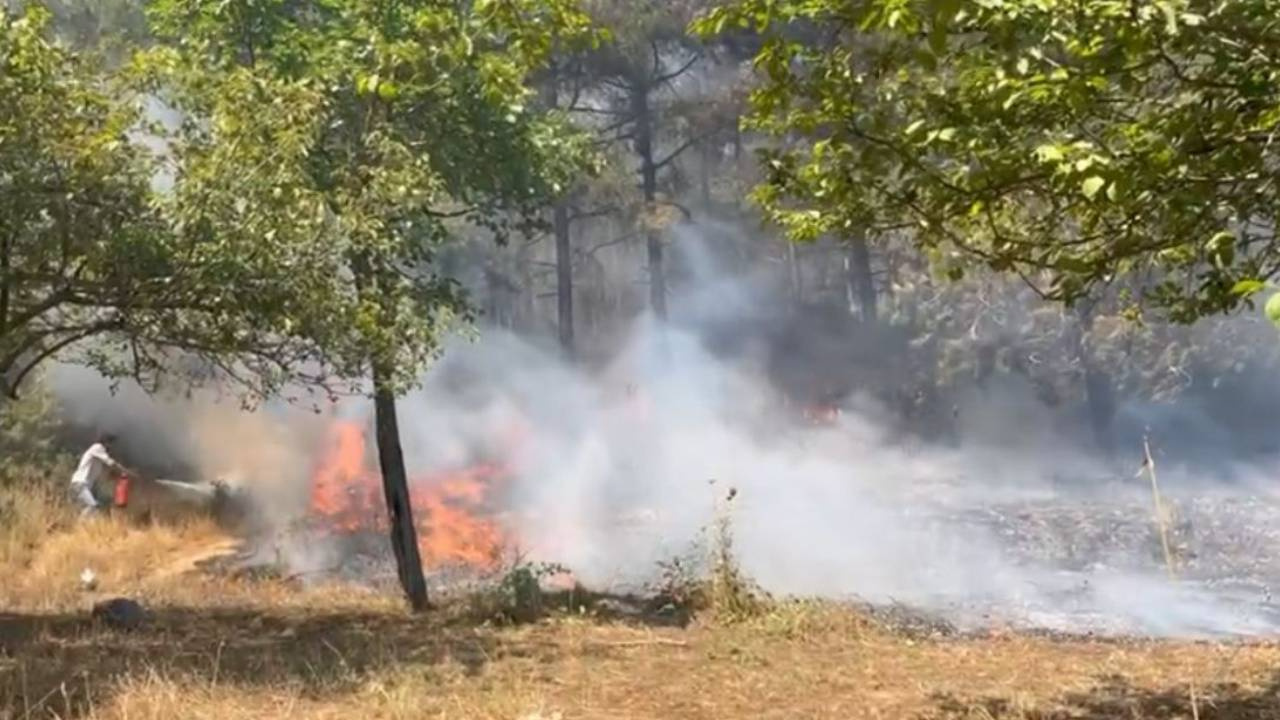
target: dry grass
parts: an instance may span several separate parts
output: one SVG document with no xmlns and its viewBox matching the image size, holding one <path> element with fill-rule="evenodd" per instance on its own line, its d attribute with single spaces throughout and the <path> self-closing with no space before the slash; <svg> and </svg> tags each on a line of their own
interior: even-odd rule
<svg viewBox="0 0 1280 720">
<path fill-rule="evenodd" d="M 81 717 L 96 720 L 167 718 L 541 718 L 750 718 L 1105 719 L 1192 718 L 1191 686 L 1201 719 L 1280 718 L 1280 646 L 1051 640 L 1013 635 L 962 639 L 914 640 L 888 632 L 855 612 L 819 603 L 777 603 L 734 623 L 707 622 L 680 629 L 621 624 L 570 614 L 519 627 L 488 626 L 445 611 L 418 618 L 403 612 L 397 599 L 340 587 L 301 590 L 280 582 L 218 579 L 187 571 L 193 559 L 226 541 L 211 524 L 140 529 L 106 521 L 61 528 L 1 564 L 4 611 L 0 613 L 0 719 Z M 77 590 L 75 578 L 86 563 L 99 572 L 103 593 L 142 596 L 155 612 L 143 630 L 124 634 L 93 625 L 86 615 L 92 597 Z"/>
</svg>

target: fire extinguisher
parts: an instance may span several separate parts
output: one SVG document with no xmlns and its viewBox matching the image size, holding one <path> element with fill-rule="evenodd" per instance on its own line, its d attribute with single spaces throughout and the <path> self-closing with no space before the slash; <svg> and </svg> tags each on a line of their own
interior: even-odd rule
<svg viewBox="0 0 1280 720">
<path fill-rule="evenodd" d="M 125 473 L 117 477 L 114 492 L 114 506 L 117 508 L 125 508 L 128 503 L 130 484 L 130 476 Z"/>
</svg>

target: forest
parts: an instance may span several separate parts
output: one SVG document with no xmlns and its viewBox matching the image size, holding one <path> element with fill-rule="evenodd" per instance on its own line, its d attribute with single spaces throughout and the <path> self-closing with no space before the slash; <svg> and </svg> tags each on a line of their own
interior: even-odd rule
<svg viewBox="0 0 1280 720">
<path fill-rule="evenodd" d="M 1046 418 L 1063 454 L 1086 456 L 1116 477 L 1147 471 L 1168 574 L 1176 574 L 1153 456 L 1189 475 L 1254 477 L 1280 449 L 1267 420 L 1280 397 L 1279 270 L 1280 1 L 1270 0 L 315 0 L 7 0 L 0 12 L 0 523 L 0 568 L 16 578 L 6 602 L 24 610 L 45 578 L 35 551 L 63 533 L 118 533 L 122 544 L 134 529 L 84 530 L 62 514 L 21 531 L 19 519 L 61 503 L 67 432 L 49 397 L 67 366 L 152 394 L 227 389 L 245 408 L 369 399 L 372 498 L 384 502 L 398 585 L 416 612 L 430 608 L 437 549 L 420 536 L 446 515 L 445 504 L 414 478 L 421 388 L 462 336 L 518 338 L 508 362 L 529 371 L 548 357 L 572 380 L 607 377 L 642 327 L 691 334 L 714 362 L 758 372 L 769 391 L 766 411 L 828 439 L 846 418 L 873 418 L 878 445 L 863 458 L 897 480 L 898 447 L 923 447 L 930 462 L 965 464 L 994 412 L 1016 434 L 1014 409 Z M 725 550 L 701 593 L 756 619 L 757 598 L 728 554 Z M 1155 695 L 1132 703 L 1095 694 L 1057 701 L 1089 716 L 1173 717 Z M 0 718 L 34 716 L 5 659 L 34 641 L 9 639 L 0 606 Z M 885 717 L 1056 717 L 973 702 L 963 708 L 888 704 Z M 1241 718 L 1261 701 L 1203 689 Z M 539 581 L 522 565 L 500 580 L 509 595 Z M 560 412 L 572 418 L 588 392 L 565 381 Z M 647 438 L 658 446 L 697 424 L 690 416 Z M 824 609 L 804 622 L 871 624 Z M 507 388 L 478 365 L 455 378 Z M 753 443 L 743 457 L 772 469 L 777 458 Z M 470 716 L 517 717 L 477 699 Z M 768 494 L 744 476 L 729 495 Z M 302 634 L 324 655 L 319 625 Z M 80 698 L 62 715 L 93 716 Z M 1133 668 L 1160 662 L 1134 649 Z M 1189 714 L 1201 717 L 1193 677 Z M 1266 663 L 1269 645 L 1241 663 Z M 456 425 L 474 420 L 459 400 Z"/>
<path fill-rule="evenodd" d="M 1266 13 L 1246 2 L 1205 22 L 1189 7 L 1151 3 L 1131 29 L 1102 32 L 1116 6 L 1088 3 L 1074 26 L 1045 10 L 1011 19 L 942 4 L 892 10 L 809 3 L 713 6 L 706 3 L 496 3 L 464 8 L 340 4 L 318 15 L 289 3 L 105 2 L 16 6 L 6 15 L 2 368 L 10 396 L 43 360 L 73 355 L 111 374 L 154 383 L 165 372 L 226 374 L 262 398 L 292 379 L 324 385 L 382 366 L 387 386 L 422 369 L 448 327 L 471 320 L 553 340 L 585 364 L 608 354 L 621 329 L 644 312 L 679 322 L 681 291 L 699 283 L 682 238 L 722 275 L 750 279 L 763 297 L 750 324 L 721 333 L 759 336 L 779 354 L 822 354 L 826 370 L 793 382 L 779 358 L 774 379 L 800 405 L 867 391 L 893 406 L 905 428 L 935 437 L 954 431 L 954 395 L 999 373 L 1023 374 L 1046 403 L 1078 410 L 1106 448 L 1118 406 L 1217 391 L 1272 368 L 1274 342 L 1260 312 L 1222 316 L 1257 298 L 1272 271 L 1269 67 L 1261 57 L 1267 36 L 1241 50 L 1228 41 Z M 965 26 L 993 24 L 1011 39 L 998 47 L 967 40 Z M 821 350 L 784 337 L 797 321 L 821 328 Z"/>
</svg>

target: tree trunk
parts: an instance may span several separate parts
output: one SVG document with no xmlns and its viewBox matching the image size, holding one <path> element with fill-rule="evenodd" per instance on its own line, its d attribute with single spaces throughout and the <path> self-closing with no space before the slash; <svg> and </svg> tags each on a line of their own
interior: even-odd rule
<svg viewBox="0 0 1280 720">
<path fill-rule="evenodd" d="M 799 254 L 798 250 L 794 242 L 787 241 L 787 261 L 789 273 L 789 282 L 793 305 L 798 308 L 803 305 L 803 294 L 802 277 Z"/>
<path fill-rule="evenodd" d="M 0 239 L 0 342 L 2 342 L 9 330 L 11 273 L 11 235 L 6 232 Z"/>
<path fill-rule="evenodd" d="M 650 271 L 650 304 L 656 318 L 660 320 L 665 320 L 667 316 L 663 251 L 661 233 L 655 230 L 651 230 L 646 233 L 648 257 L 648 263 Z"/>
<path fill-rule="evenodd" d="M 553 212 L 553 220 L 556 254 L 557 299 L 559 339 L 562 349 L 566 356 L 572 358 L 575 352 L 574 343 L 574 317 L 571 230 L 567 202 L 563 200 L 556 202 Z"/>
<path fill-rule="evenodd" d="M 1093 322 L 1093 304 L 1085 302 L 1076 308 L 1079 335 L 1077 347 L 1077 354 L 1083 373 L 1086 407 L 1090 429 L 1098 448 L 1109 456 L 1114 450 L 1112 426 L 1116 410 L 1115 389 L 1111 373 L 1100 366 L 1095 360 L 1088 338 Z"/>
<path fill-rule="evenodd" d="M 700 174 L 699 181 L 700 185 L 701 203 L 704 210 L 710 210 L 712 205 L 711 182 L 711 168 L 712 150 L 710 141 L 704 141 L 699 144 L 700 156 Z"/>
<path fill-rule="evenodd" d="M 573 281 L 572 270 L 571 224 L 569 216 L 568 198 L 563 196 L 557 199 L 553 207 L 553 229 L 555 241 L 555 251 L 557 290 L 557 311 L 558 337 L 563 351 L 570 359 L 574 354 Z M 543 98 L 548 108 L 559 108 L 559 84 L 561 67 L 552 62 L 549 78 L 543 87 Z"/>
<path fill-rule="evenodd" d="M 851 313 L 856 308 L 860 320 L 865 324 L 874 324 L 877 319 L 877 301 L 871 265 L 870 251 L 865 236 L 860 234 L 848 240 L 848 250 L 845 260 L 847 296 Z"/>
<path fill-rule="evenodd" d="M 505 322 L 501 312 L 501 289 L 496 272 L 491 267 L 485 266 L 484 273 L 487 289 L 485 308 L 485 315 L 492 324 L 501 327 L 505 327 Z"/>
<path fill-rule="evenodd" d="M 413 611 L 422 612 L 428 609 L 428 596 L 417 539 L 397 421 L 394 390 L 390 384 L 392 372 L 387 359 L 371 353 L 371 361 L 375 414 L 375 436 L 390 527 L 390 539 L 397 566 L 399 580 Z M 358 254 L 351 260 L 358 297 L 376 300 L 383 312 L 387 311 L 387 298 L 380 291 L 379 274 L 364 255 Z"/>
<path fill-rule="evenodd" d="M 652 116 L 649 104 L 649 86 L 637 85 L 632 87 L 632 109 L 635 125 L 635 150 L 641 161 L 642 188 L 648 226 L 646 233 L 650 287 L 650 306 L 658 320 L 665 320 L 667 316 L 664 260 L 661 232 L 652 224 L 657 220 L 653 216 L 656 209 L 657 168 L 654 161 L 652 142 Z"/>
<path fill-rule="evenodd" d="M 422 612 L 429 608 L 428 593 L 422 565 L 407 482 L 407 474 L 399 434 L 394 393 L 386 383 L 386 374 L 375 367 L 374 372 L 376 435 L 384 492 L 390 521 L 390 538 L 397 565 L 400 582 L 413 611 Z"/>
<path fill-rule="evenodd" d="M 1114 452 L 1114 443 L 1112 435 L 1112 426 L 1116 409 L 1114 386 L 1113 380 L 1109 372 L 1095 366 L 1091 361 L 1086 368 L 1085 377 L 1086 398 L 1090 417 L 1090 422 L 1094 438 L 1102 452 L 1108 455 Z"/>
<path fill-rule="evenodd" d="M 517 279 L 517 286 L 513 288 L 513 326 L 517 331 L 526 332 L 534 332 L 537 327 L 537 318 L 536 295 L 533 277 L 533 269 L 531 257 L 533 245 L 527 243 L 523 243 L 518 246 L 515 255 Z"/>
</svg>

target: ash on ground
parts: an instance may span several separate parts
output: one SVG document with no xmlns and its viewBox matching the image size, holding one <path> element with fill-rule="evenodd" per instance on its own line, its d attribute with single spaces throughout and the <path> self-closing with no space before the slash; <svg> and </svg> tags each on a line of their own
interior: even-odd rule
<svg viewBox="0 0 1280 720">
<path fill-rule="evenodd" d="M 1151 494 L 1109 487 L 1103 496 L 1066 500 L 1061 497 L 1030 497 L 963 509 L 939 506 L 929 521 L 995 539 L 1009 567 L 1004 572 L 1018 580 L 1013 591 L 990 597 L 914 597 L 915 603 L 940 612 L 964 629 L 998 626 L 1072 633 L 1165 637 L 1242 638 L 1272 636 L 1280 632 L 1280 598 L 1273 597 L 1273 589 L 1280 589 L 1280 501 L 1259 495 L 1220 493 L 1164 498 L 1164 539 Z"/>
<path fill-rule="evenodd" d="M 1150 493 L 1103 484 L 1095 493 L 1005 495 L 997 501 L 975 489 L 952 486 L 923 493 L 930 499 L 902 503 L 902 523 L 922 530 L 921 536 L 942 537 L 959 546 L 998 547 L 999 558 L 982 571 L 991 573 L 961 588 L 930 583 L 928 563 L 911 567 L 913 591 L 878 597 L 851 586 L 845 596 L 877 616 L 924 634 L 983 631 L 994 628 L 1079 635 L 1214 638 L 1257 638 L 1280 634 L 1280 574 L 1280 503 L 1274 498 L 1249 493 L 1173 494 L 1166 498 L 1166 529 L 1175 572 L 1170 575 Z M 341 582 L 398 592 L 394 560 L 385 533 L 334 534 L 323 530 L 249 542 L 252 550 L 222 563 L 222 572 L 276 574 L 303 584 Z M 428 573 L 429 590 L 436 595 L 455 593 L 495 580 L 494 574 L 460 566 Z M 640 528 L 626 524 L 637 544 L 657 545 L 666 535 L 660 513 Z M 788 588 L 766 588 L 776 595 L 788 595 Z M 623 592 L 617 587 L 592 589 Z"/>
</svg>

